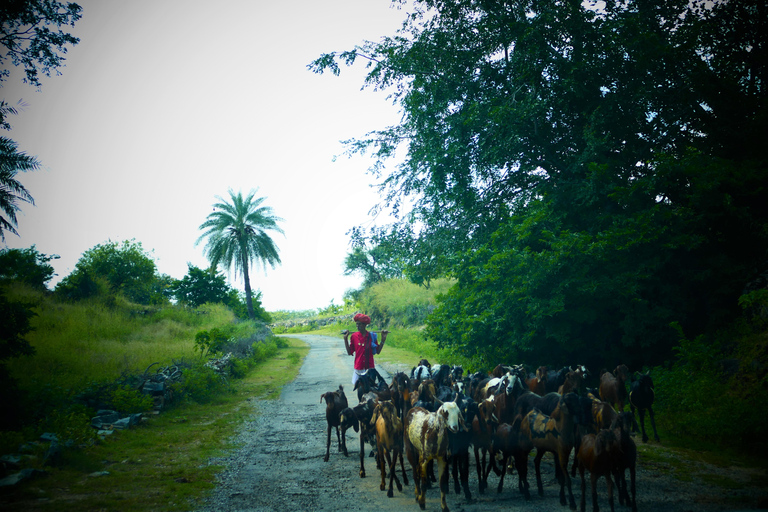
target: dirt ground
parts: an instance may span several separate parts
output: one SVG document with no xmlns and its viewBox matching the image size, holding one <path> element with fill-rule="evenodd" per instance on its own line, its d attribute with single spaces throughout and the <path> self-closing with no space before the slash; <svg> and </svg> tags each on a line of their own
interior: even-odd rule
<svg viewBox="0 0 768 512">
<path fill-rule="evenodd" d="M 340 453 L 333 433 L 329 463 L 324 461 L 326 433 L 325 406 L 320 400 L 322 394 L 343 385 L 351 406 L 358 400 L 351 386 L 352 358 L 344 354 L 342 337 L 307 335 L 291 335 L 308 343 L 311 348 L 297 378 L 284 388 L 279 401 L 254 401 L 256 415 L 242 427 L 237 440 L 242 447 L 222 458 L 210 462 L 227 467 L 219 476 L 219 485 L 208 501 L 199 505 L 199 512 L 334 511 L 369 511 L 396 512 L 419 509 L 415 500 L 412 470 L 406 459 L 405 466 L 410 483 L 390 499 L 379 489 L 380 477 L 373 458 L 365 458 L 366 478 L 359 478 L 359 439 L 352 429 L 347 434 L 348 458 Z M 638 464 L 637 487 L 637 506 L 640 511 L 668 512 L 753 510 L 766 505 L 768 490 L 756 488 L 748 484 L 755 473 L 735 468 L 700 468 L 708 476 L 683 482 L 663 473 L 657 465 L 643 463 L 642 454 Z M 537 495 L 531 456 L 529 477 L 532 493 L 531 501 L 525 501 L 517 489 L 517 475 L 506 475 L 502 494 L 496 492 L 498 477 L 492 474 L 489 478 L 489 489 L 483 494 L 478 494 L 474 456 L 471 456 L 470 487 L 473 499 L 467 500 L 463 494 L 456 494 L 451 483 L 451 492 L 447 499 L 448 507 L 455 512 L 491 512 L 569 510 L 560 505 L 551 455 L 547 455 L 542 464 L 542 475 L 545 485 L 543 498 Z M 440 511 L 439 487 L 434 486 L 427 492 L 426 511 Z M 712 484 L 718 473 L 745 484 L 726 488 Z M 598 491 L 600 509 L 609 510 L 605 480 L 600 481 Z M 393 372 L 406 369 L 378 365 L 379 372 L 389 381 Z M 573 481 L 573 492 L 578 506 L 581 496 L 581 485 L 578 475 Z M 616 501 L 616 510 L 629 510 Z M 585 506 L 592 507 L 591 498 L 588 494 Z"/>
</svg>

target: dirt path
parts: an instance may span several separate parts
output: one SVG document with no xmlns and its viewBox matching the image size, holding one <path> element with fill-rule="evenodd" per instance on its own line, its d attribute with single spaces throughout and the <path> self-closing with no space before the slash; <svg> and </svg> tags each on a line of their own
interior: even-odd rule
<svg viewBox="0 0 768 512">
<path fill-rule="evenodd" d="M 343 511 L 359 510 L 388 512 L 417 511 L 410 465 L 406 461 L 409 483 L 391 499 L 379 489 L 380 475 L 372 458 L 365 458 L 367 478 L 359 478 L 359 443 L 357 434 L 350 430 L 347 436 L 348 458 L 339 453 L 334 433 L 329 462 L 322 462 L 325 451 L 325 404 L 320 402 L 321 394 L 343 385 L 351 405 L 357 401 L 351 385 L 352 358 L 344 354 L 342 338 L 313 335 L 291 335 L 308 343 L 311 348 L 297 378 L 285 387 L 278 401 L 257 401 L 254 418 L 244 425 L 237 439 L 243 446 L 224 458 L 212 462 L 225 465 L 226 469 L 220 476 L 220 484 L 208 502 L 200 506 L 199 512 L 236 511 L 240 512 L 293 511 Z M 684 482 L 662 475 L 652 467 L 644 467 L 641 459 L 638 466 L 637 499 L 639 511 L 668 512 L 745 510 L 757 508 L 759 498 L 766 495 L 766 491 L 747 487 L 725 491 L 704 481 Z M 487 493 L 478 495 L 474 459 L 471 455 L 470 487 L 474 498 L 468 502 L 462 494 L 451 493 L 447 499 L 449 508 L 455 512 L 527 512 L 569 509 L 560 507 L 551 456 L 546 456 L 541 466 L 545 484 L 544 497 L 536 495 L 532 463 L 529 477 L 534 497 L 527 503 L 517 491 L 517 475 L 507 475 L 501 495 L 496 493 L 497 477 L 491 475 Z M 440 498 L 437 486 L 427 492 L 426 511 L 440 511 Z M 605 481 L 601 481 L 598 488 L 600 508 L 609 510 Z M 579 476 L 573 480 L 573 492 L 578 505 L 581 495 Z M 390 382 L 391 374 L 379 364 L 378 371 Z M 587 507 L 591 507 L 591 499 L 587 495 Z M 616 510 L 630 510 L 618 506 Z"/>
</svg>

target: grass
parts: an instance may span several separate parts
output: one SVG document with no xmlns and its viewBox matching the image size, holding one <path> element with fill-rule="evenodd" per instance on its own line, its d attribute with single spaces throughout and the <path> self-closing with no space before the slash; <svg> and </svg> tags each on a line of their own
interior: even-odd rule
<svg viewBox="0 0 768 512">
<path fill-rule="evenodd" d="M 288 348 L 281 349 L 274 357 L 256 365 L 244 379 L 233 381 L 231 391 L 206 404 L 186 403 L 148 419 L 145 423 L 132 430 L 118 431 L 96 446 L 84 449 L 65 450 L 55 468 L 46 468 L 50 475 L 21 486 L 15 493 L 0 496 L 0 508 L 10 511 L 43 512 L 67 509 L 129 512 L 134 511 L 183 511 L 193 509 L 215 485 L 215 476 L 222 468 L 208 464 L 209 460 L 234 447 L 232 439 L 242 422 L 253 413 L 250 400 L 254 398 L 273 400 L 277 398 L 281 389 L 296 373 L 309 348 L 300 341 L 288 338 Z"/>
</svg>

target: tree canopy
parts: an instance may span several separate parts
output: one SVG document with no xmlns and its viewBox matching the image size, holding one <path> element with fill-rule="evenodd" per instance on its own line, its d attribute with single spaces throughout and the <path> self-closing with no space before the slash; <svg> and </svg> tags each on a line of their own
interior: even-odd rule
<svg viewBox="0 0 768 512">
<path fill-rule="evenodd" d="M 416 0 L 401 30 L 393 36 L 366 42 L 348 51 L 322 55 L 309 66 L 313 71 L 340 73 L 340 64 L 363 60 L 369 65 L 365 85 L 388 91 L 403 111 L 402 122 L 348 142 L 350 151 L 371 152 L 385 203 L 401 216 L 385 235 L 375 231 L 369 238 L 374 244 L 397 240 L 407 274 L 420 279 L 446 274 L 459 280 L 442 300 L 427 331 L 444 345 L 474 357 L 504 359 L 534 356 L 567 360 L 588 353 L 604 359 L 619 353 L 640 365 L 664 359 L 678 334 L 669 325 L 677 321 L 690 335 L 721 328 L 736 313 L 738 296 L 768 265 L 768 171 L 762 143 L 768 130 L 765 83 L 768 46 L 767 9 L 757 0 L 712 2 L 677 0 L 591 3 L 533 0 L 499 2 Z M 403 163 L 384 173 L 386 159 L 404 148 Z"/>
<path fill-rule="evenodd" d="M 74 271 L 57 284 L 55 292 L 71 299 L 81 299 L 97 295 L 104 292 L 120 293 L 130 300 L 140 304 L 148 304 L 164 300 L 157 289 L 159 277 L 154 260 L 143 248 L 141 243 L 134 240 L 126 240 L 122 242 L 110 241 L 97 245 L 83 253 L 76 265 Z"/>
</svg>

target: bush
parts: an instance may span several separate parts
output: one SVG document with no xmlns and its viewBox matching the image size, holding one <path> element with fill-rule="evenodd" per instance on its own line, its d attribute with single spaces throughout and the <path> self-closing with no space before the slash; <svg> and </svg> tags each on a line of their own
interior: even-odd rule
<svg viewBox="0 0 768 512">
<path fill-rule="evenodd" d="M 218 394 L 228 390 L 230 386 L 223 376 L 216 373 L 213 369 L 200 365 L 196 365 L 184 371 L 180 381 L 171 385 L 171 388 L 177 399 L 185 399 L 200 403 L 208 403 Z"/>
<path fill-rule="evenodd" d="M 112 409 L 125 414 L 131 414 L 143 412 L 152 409 L 154 402 L 152 397 L 130 386 L 121 385 L 115 388 L 111 393 L 109 400 Z"/>
</svg>

